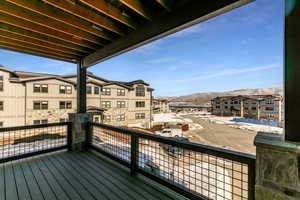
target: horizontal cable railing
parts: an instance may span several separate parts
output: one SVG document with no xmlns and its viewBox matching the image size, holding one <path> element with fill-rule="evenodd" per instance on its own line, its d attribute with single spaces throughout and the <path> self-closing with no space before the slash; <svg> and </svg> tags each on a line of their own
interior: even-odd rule
<svg viewBox="0 0 300 200">
<path fill-rule="evenodd" d="M 14 127 L 0 128 L 0 162 L 4 162 L 21 158 L 35 155 L 36 154 L 48 152 L 60 149 L 67 148 L 68 140 L 68 131 L 70 134 L 71 128 L 71 123 L 67 122 L 61 123 L 53 123 L 36 125 L 22 126 Z"/>
<path fill-rule="evenodd" d="M 181 141 L 177 139 L 163 137 L 133 130 L 125 129 L 103 124 L 93 123 L 89 123 L 92 134 L 92 148 L 131 168 L 131 174 L 138 172 L 156 181 L 165 185 L 191 199 L 238 200 L 254 200 L 255 156 L 189 142 Z"/>
</svg>

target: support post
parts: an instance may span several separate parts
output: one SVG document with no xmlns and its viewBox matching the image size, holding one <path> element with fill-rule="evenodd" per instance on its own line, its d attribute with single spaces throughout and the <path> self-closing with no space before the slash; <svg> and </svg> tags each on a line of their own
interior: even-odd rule
<svg viewBox="0 0 300 200">
<path fill-rule="evenodd" d="M 88 126 L 88 122 L 92 120 L 92 114 L 90 113 L 86 113 L 86 70 L 87 69 L 82 66 L 82 62 L 81 60 L 77 66 L 77 88 L 76 86 L 77 92 L 77 113 L 69 113 L 69 119 L 71 123 L 72 121 L 72 127 L 71 132 L 72 130 L 70 141 L 73 143 L 69 145 L 69 150 L 74 151 L 79 151 L 84 150 L 90 145 L 88 145 L 91 137 L 87 134 L 91 134 L 91 131 L 89 131 Z"/>
<path fill-rule="evenodd" d="M 300 134 L 299 129 L 300 119 L 299 115 L 300 93 L 299 87 L 300 85 L 300 23 L 300 1 L 292 0 L 285 0 L 285 63 L 285 96 L 285 118 L 285 140 L 295 142 L 300 142 Z"/>
<path fill-rule="evenodd" d="M 82 60 L 78 63 L 77 68 L 77 87 L 76 85 L 77 91 L 77 113 L 85 113 L 86 111 L 86 68 L 84 68 L 82 64 Z"/>
</svg>

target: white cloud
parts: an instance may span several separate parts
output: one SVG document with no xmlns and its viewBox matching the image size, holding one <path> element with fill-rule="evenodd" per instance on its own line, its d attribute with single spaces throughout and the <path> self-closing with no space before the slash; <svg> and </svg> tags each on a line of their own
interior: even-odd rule
<svg viewBox="0 0 300 200">
<path fill-rule="evenodd" d="M 166 57 L 164 58 L 160 58 L 146 61 L 146 63 L 152 64 L 156 64 L 167 63 L 178 61 L 176 60 L 178 59 L 170 57 Z"/>
<path fill-rule="evenodd" d="M 232 75 L 242 74 L 244 73 L 262 71 L 277 68 L 280 66 L 273 64 L 269 65 L 266 65 L 249 68 L 241 69 L 230 69 L 224 70 L 220 72 L 207 74 L 184 79 L 176 80 L 176 82 L 188 82 L 198 80 L 203 80 L 215 78 L 223 76 Z"/>
</svg>

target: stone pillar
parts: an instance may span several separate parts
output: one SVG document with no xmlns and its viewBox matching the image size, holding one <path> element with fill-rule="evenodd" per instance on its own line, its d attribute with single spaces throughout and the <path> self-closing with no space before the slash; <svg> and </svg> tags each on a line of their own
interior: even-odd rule
<svg viewBox="0 0 300 200">
<path fill-rule="evenodd" d="M 72 151 L 81 151 L 85 149 L 87 142 L 88 141 L 90 137 L 89 138 L 87 127 L 87 123 L 88 121 L 92 121 L 92 114 L 90 113 L 69 113 L 69 119 L 71 123 L 72 121 L 72 135 L 71 139 L 72 143 L 71 148 Z"/>
<path fill-rule="evenodd" d="M 284 141 L 284 135 L 267 133 L 258 133 L 255 139 L 256 151 L 256 183 L 255 190 L 256 188 L 255 197 L 256 200 L 300 200 L 300 144 L 293 143 Z"/>
</svg>

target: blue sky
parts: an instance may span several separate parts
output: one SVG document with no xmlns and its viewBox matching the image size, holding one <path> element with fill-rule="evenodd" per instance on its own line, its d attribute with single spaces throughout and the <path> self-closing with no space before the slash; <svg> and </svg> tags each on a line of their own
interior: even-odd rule
<svg viewBox="0 0 300 200">
<path fill-rule="evenodd" d="M 258 0 L 252 3 L 187 29 L 151 43 L 134 50 L 91 67 L 89 70 L 98 75 L 108 79 L 126 81 L 142 79 L 149 83 L 155 89 L 154 96 L 174 96 L 202 92 L 223 91 L 247 88 L 255 88 L 278 87 L 282 86 L 283 76 L 283 0 Z M 76 65 L 57 61 L 8 51 L 0 50 L 0 64 L 16 70 L 64 74 L 76 73 Z"/>
</svg>

